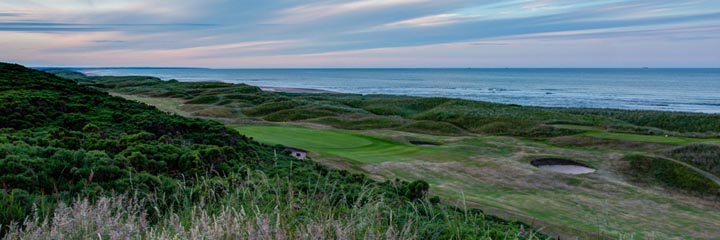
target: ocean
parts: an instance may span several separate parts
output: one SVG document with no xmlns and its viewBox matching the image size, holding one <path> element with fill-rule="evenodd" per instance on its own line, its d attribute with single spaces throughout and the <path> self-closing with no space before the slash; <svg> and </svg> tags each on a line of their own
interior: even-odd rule
<svg viewBox="0 0 720 240">
<path fill-rule="evenodd" d="M 581 107 L 718 113 L 720 113 L 720 69 L 508 69 L 214 69 L 192 68 L 90 68 L 77 70 L 90 75 L 141 75 L 158 77 L 165 80 L 174 79 L 181 81 L 219 81 L 235 83 L 244 83 L 257 86 L 318 89 L 346 93 L 407 95 L 429 97 L 447 97 L 534 106 L 561 107 Z"/>
</svg>

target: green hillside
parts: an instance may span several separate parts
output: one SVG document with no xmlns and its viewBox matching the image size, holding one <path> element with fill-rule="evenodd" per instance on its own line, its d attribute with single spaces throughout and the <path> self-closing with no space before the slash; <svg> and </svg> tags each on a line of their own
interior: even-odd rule
<svg viewBox="0 0 720 240">
<path fill-rule="evenodd" d="M 0 222 L 3 234 L 10 238 L 53 238 L 57 239 L 118 238 L 183 238 L 228 239 L 279 236 L 290 238 L 318 237 L 335 238 L 372 238 L 380 236 L 391 238 L 454 239 L 543 238 L 524 225 L 487 215 L 478 210 L 452 207 L 428 195 L 428 184 L 422 181 L 408 182 L 398 181 L 376 182 L 362 175 L 330 169 L 312 161 L 298 161 L 286 156 L 283 148 L 258 143 L 216 122 L 168 114 L 153 107 L 111 95 L 50 74 L 11 64 L 0 64 L 0 204 Z M 226 101 L 230 96 L 215 99 L 196 95 L 193 91 L 180 91 L 150 78 L 140 86 L 157 85 L 167 91 L 148 90 L 159 94 L 189 98 L 198 103 Z M 193 86 L 210 91 L 219 87 L 230 87 L 237 98 L 252 101 L 252 94 L 260 94 L 257 88 L 241 85 L 229 86 L 219 83 L 201 83 Z M 264 112 L 259 107 L 255 112 L 261 114 L 283 108 L 284 102 L 277 107 L 265 106 L 269 110 Z M 124 85 L 110 82 L 105 87 Z"/>
<path fill-rule="evenodd" d="M 254 86 L 216 82 L 184 82 L 139 76 L 80 76 L 54 69 L 82 85 L 108 92 L 113 95 L 155 106 L 162 111 L 189 117 L 218 121 L 266 144 L 282 144 L 307 149 L 313 160 L 334 168 L 385 180 L 422 180 L 429 184 L 431 194 L 456 207 L 474 206 L 499 215 L 523 220 L 549 233 L 563 237 L 640 239 L 645 238 L 686 238 L 713 239 L 720 236 L 720 212 L 715 211 L 718 196 L 717 161 L 713 161 L 720 135 L 720 115 L 674 112 L 552 108 L 511 105 L 458 99 L 330 93 L 296 93 L 268 92 Z M 547 157 L 571 159 L 595 168 L 595 173 L 574 175 L 549 172 L 529 164 L 534 159 Z"/>
<path fill-rule="evenodd" d="M 244 118 L 248 120 L 279 122 L 304 122 L 328 125 L 336 128 L 357 130 L 368 129 L 394 129 L 413 132 L 446 135 L 459 135 L 470 133 L 530 137 L 549 137 L 578 134 L 584 131 L 565 127 L 552 127 L 558 125 L 592 126 L 602 130 L 624 133 L 631 133 L 662 136 L 666 135 L 688 137 L 720 137 L 720 115 L 676 112 L 557 108 L 535 107 L 512 105 L 459 99 L 380 95 L 285 93 L 265 92 L 254 86 L 214 82 L 191 82 L 165 81 L 152 77 L 79 77 L 72 75 L 83 84 L 118 94 L 180 100 L 179 111 L 195 116 L 223 121 Z M 69 75 L 65 70 L 54 70 L 62 74 Z"/>
</svg>

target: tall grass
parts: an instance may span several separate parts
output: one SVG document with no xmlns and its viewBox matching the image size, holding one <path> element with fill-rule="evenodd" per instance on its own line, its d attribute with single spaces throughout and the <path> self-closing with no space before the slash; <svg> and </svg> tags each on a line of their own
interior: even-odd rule
<svg viewBox="0 0 720 240">
<path fill-rule="evenodd" d="M 720 145 L 708 144 L 691 144 L 675 148 L 668 152 L 670 156 L 690 164 L 707 171 L 717 176 L 720 176 Z"/>
<path fill-rule="evenodd" d="M 222 178 L 205 178 L 192 185 L 178 185 L 180 194 L 172 195 L 112 194 L 95 199 L 81 198 L 68 204 L 60 203 L 51 214 L 43 215 L 38 211 L 23 222 L 13 224 L 4 239 L 429 239 L 540 239 L 542 235 L 526 230 L 526 226 L 518 224 L 502 230 L 478 211 L 459 210 L 445 205 L 432 204 L 426 201 L 406 202 L 391 200 L 376 192 L 376 186 L 366 185 L 358 199 L 351 202 L 343 201 L 347 198 L 339 185 L 332 188 L 333 183 L 322 177 L 318 177 L 307 192 L 294 192 L 293 182 L 286 178 L 270 178 L 261 172 L 244 173 Z M 331 191 L 318 191 L 329 186 Z"/>
</svg>

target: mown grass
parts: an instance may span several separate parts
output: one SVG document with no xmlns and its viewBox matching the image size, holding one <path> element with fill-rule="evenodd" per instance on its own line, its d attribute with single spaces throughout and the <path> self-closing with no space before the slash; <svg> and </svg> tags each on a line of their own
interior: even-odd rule
<svg viewBox="0 0 720 240">
<path fill-rule="evenodd" d="M 429 147 L 420 147 L 369 136 L 333 130 L 323 130 L 307 128 L 278 126 L 249 126 L 235 128 L 242 134 L 250 136 L 259 141 L 271 144 L 279 144 L 306 149 L 319 153 L 323 153 L 355 161 L 361 163 L 371 163 L 390 162 L 409 161 L 418 156 L 435 153 L 436 151 Z"/>
</svg>

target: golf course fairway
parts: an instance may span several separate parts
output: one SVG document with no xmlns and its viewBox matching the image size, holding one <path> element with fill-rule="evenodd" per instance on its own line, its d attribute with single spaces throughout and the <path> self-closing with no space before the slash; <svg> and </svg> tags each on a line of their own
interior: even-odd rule
<svg viewBox="0 0 720 240">
<path fill-rule="evenodd" d="M 241 127 L 235 128 L 241 133 L 250 136 L 259 141 L 270 144 L 280 144 L 332 155 L 362 163 L 375 163 L 391 161 L 394 162 L 411 160 L 415 157 L 436 152 L 432 149 L 427 147 L 420 147 L 364 135 L 350 133 L 346 131 L 325 130 L 295 127 L 275 126 L 251 126 L 249 127 Z"/>
<path fill-rule="evenodd" d="M 630 150 L 612 149 L 580 149 L 549 145 L 529 139 L 479 135 L 455 137 L 416 134 L 389 130 L 354 131 L 327 129 L 316 129 L 293 126 L 263 126 L 234 127 L 241 133 L 268 144 L 279 144 L 308 150 L 313 160 L 339 168 L 362 172 L 381 179 L 402 179 L 408 181 L 422 179 L 430 183 L 433 194 L 441 195 L 444 200 L 460 205 L 467 204 L 497 214 L 533 223 L 552 232 L 563 232 L 571 235 L 597 238 L 604 236 L 627 239 L 641 239 L 646 237 L 667 238 L 678 237 L 682 229 L 693 228 L 701 232 L 717 233 L 712 230 L 720 226 L 720 214 L 705 203 L 672 198 L 660 190 L 646 188 L 641 185 L 631 184 L 613 168 L 622 162 L 621 155 L 634 153 Z M 595 173 L 575 175 L 550 172 L 533 166 L 528 162 L 539 157 L 563 157 L 581 161 L 598 169 Z M 442 143 L 438 146 L 416 146 L 407 141 L 417 137 L 424 139 L 433 139 Z M 681 139 L 671 138 L 654 139 L 650 136 L 649 143 L 664 140 L 677 141 Z M 633 134 L 632 139 L 649 140 L 638 134 Z M 586 136 L 598 131 L 586 129 Z"/>
</svg>

